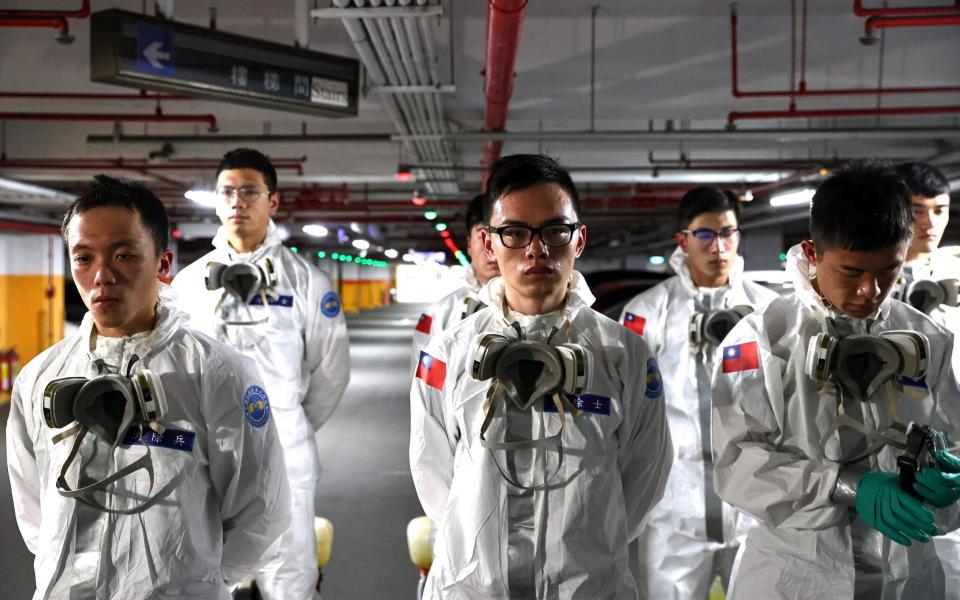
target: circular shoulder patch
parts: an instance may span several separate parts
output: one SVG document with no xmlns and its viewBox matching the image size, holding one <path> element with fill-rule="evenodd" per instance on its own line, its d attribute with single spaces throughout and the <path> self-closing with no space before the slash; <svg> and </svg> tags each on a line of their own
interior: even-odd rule
<svg viewBox="0 0 960 600">
<path fill-rule="evenodd" d="M 338 295 L 334 292 L 330 291 L 323 296 L 321 303 L 321 311 L 323 315 L 329 318 L 335 317 L 340 313 L 341 305 Z"/>
<path fill-rule="evenodd" d="M 249 386 L 244 393 L 244 415 L 248 422 L 257 429 L 263 426 L 269 421 L 270 407 L 268 397 L 264 389 L 258 386 Z"/>
<path fill-rule="evenodd" d="M 653 399 L 658 397 L 662 394 L 663 386 L 662 376 L 655 359 L 651 357 L 647 362 L 646 387 L 645 393 L 646 397 Z"/>
</svg>

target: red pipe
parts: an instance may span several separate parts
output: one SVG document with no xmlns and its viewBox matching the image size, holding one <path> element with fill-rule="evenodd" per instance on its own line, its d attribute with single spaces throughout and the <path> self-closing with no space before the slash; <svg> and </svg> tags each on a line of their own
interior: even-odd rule
<svg viewBox="0 0 960 600">
<path fill-rule="evenodd" d="M 0 231 L 13 231 L 26 233 L 60 234 L 60 228 L 55 226 L 17 221 L 6 219 L 0 219 Z"/>
<path fill-rule="evenodd" d="M 0 98 L 18 99 L 16 98 L 33 99 L 64 100 L 139 100 L 156 101 L 179 100 L 194 100 L 195 98 L 189 96 L 157 94 L 148 94 L 143 91 L 138 94 L 108 93 L 77 93 L 71 92 L 67 93 L 53 92 L 0 92 Z"/>
<path fill-rule="evenodd" d="M 743 112 L 731 111 L 728 115 L 728 124 L 732 125 L 738 120 L 757 120 L 787 118 L 821 118 L 844 117 L 894 116 L 911 115 L 936 114 L 960 114 L 960 106 L 952 106 L 897 107 L 885 108 L 828 109 L 812 110 L 760 111 Z"/>
<path fill-rule="evenodd" d="M 170 115 L 161 113 L 147 114 L 115 114 L 105 113 L 101 114 L 95 113 L 80 114 L 68 113 L 30 113 L 0 112 L 0 120 L 39 121 L 71 121 L 114 122 L 120 121 L 133 122 L 154 122 L 158 123 L 171 122 L 181 122 L 206 123 L 210 132 L 217 131 L 217 121 L 215 116 L 211 114 L 199 115 Z"/>
<path fill-rule="evenodd" d="M 488 0 L 488 22 L 484 76 L 484 92 L 486 99 L 484 114 L 484 130 L 488 132 L 504 131 L 515 72 L 515 65 L 524 13 L 528 0 Z M 484 144 L 483 155 L 483 186 L 485 190 L 490 168 L 501 154 L 503 141 L 488 140 Z"/>
<path fill-rule="evenodd" d="M 81 7 L 77 10 L 73 11 L 53 10 L 4 10 L 0 11 L 0 18 L 5 17 L 57 17 L 81 19 L 89 17 L 90 11 L 90 0 L 82 0 Z"/>
<path fill-rule="evenodd" d="M 948 14 L 960 12 L 960 0 L 956 1 L 953 6 L 904 7 L 880 8 L 876 8 L 864 7 L 862 0 L 854 0 L 853 11 L 859 17 L 879 16 L 904 15 L 917 15 Z"/>
<path fill-rule="evenodd" d="M 7 17 L 0 17 L 0 27 L 48 27 L 58 29 L 62 36 L 69 36 L 69 26 L 65 18 L 61 16 L 39 17 L 17 17 L 13 16 Z"/>
<path fill-rule="evenodd" d="M 181 171 L 214 170 L 219 165 L 219 161 L 209 161 L 154 163 L 142 160 L 76 159 L 16 159 L 12 160 L 0 160 L 0 169 L 71 170 L 125 170 L 140 171 L 144 169 L 160 171 Z M 302 163 L 294 161 L 272 160 L 273 166 L 278 170 L 296 170 L 299 174 L 303 174 Z"/>
<path fill-rule="evenodd" d="M 849 88 L 827 89 L 811 89 L 806 87 L 805 81 L 801 80 L 799 89 L 793 90 L 778 90 L 744 91 L 739 88 L 738 79 L 739 70 L 738 63 L 738 18 L 736 9 L 732 7 L 730 18 L 731 44 L 731 83 L 732 95 L 737 98 L 752 97 L 776 97 L 864 95 L 893 94 L 932 93 L 960 93 L 960 86 L 891 87 L 877 88 Z"/>
<path fill-rule="evenodd" d="M 960 12 L 955 14 L 938 16 L 905 16 L 901 17 L 891 16 L 872 16 L 867 19 L 865 25 L 866 38 L 873 38 L 877 29 L 935 26 L 953 26 L 960 25 Z"/>
</svg>

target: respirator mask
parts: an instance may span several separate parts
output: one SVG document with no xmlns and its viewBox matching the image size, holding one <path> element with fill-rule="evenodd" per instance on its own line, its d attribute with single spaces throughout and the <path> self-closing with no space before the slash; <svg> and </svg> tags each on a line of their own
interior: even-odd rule
<svg viewBox="0 0 960 600">
<path fill-rule="evenodd" d="M 960 305 L 960 279 L 945 279 L 937 281 L 926 279 L 919 279 L 905 284 L 902 279 L 893 297 L 910 305 L 921 312 L 929 315 L 933 310 L 942 305 L 953 307 Z"/>
<path fill-rule="evenodd" d="M 493 380 L 486 397 L 486 414 L 480 431 L 481 445 L 491 451 L 498 450 L 506 451 L 529 450 L 551 446 L 558 448 L 557 472 L 563 460 L 561 437 L 565 422 L 565 410 L 574 414 L 579 413 L 569 399 L 585 392 L 590 386 L 593 369 L 593 360 L 590 351 L 578 344 L 568 343 L 554 345 L 549 342 L 558 329 L 553 330 L 546 343 L 526 340 L 519 325 L 515 323 L 502 334 L 489 333 L 477 335 L 471 344 L 467 359 L 467 369 L 473 379 L 480 381 Z M 509 402 L 522 411 L 530 410 L 535 402 L 551 399 L 560 417 L 560 429 L 554 434 L 543 438 L 512 442 L 498 442 L 486 439 L 486 434 L 499 404 Z M 507 474 L 494 456 L 494 460 L 506 480 L 518 487 L 529 489 L 536 487 L 522 485 Z"/>
<path fill-rule="evenodd" d="M 130 376 L 107 374 L 92 378 L 70 377 L 55 379 L 46 385 L 43 395 L 43 417 L 49 428 L 61 429 L 75 423 L 73 427 L 58 434 L 53 438 L 54 444 L 75 434 L 77 438 L 56 482 L 59 493 L 102 511 L 117 514 L 133 514 L 141 512 L 173 490 L 171 485 L 164 494 L 148 497 L 155 480 L 149 445 L 144 444 L 145 454 L 135 461 L 103 479 L 74 490 L 66 482 L 67 471 L 77 455 L 83 439 L 89 430 L 113 450 L 122 444 L 129 430 L 133 429 L 139 439 L 147 429 L 162 435 L 164 428 L 158 423 L 167 412 L 167 404 L 160 378 L 150 370 L 143 370 Z M 121 510 L 108 508 L 93 500 L 92 493 L 106 490 L 107 486 L 140 469 L 146 470 L 151 481 L 147 499 L 134 508 Z"/>
<path fill-rule="evenodd" d="M 723 309 L 704 312 L 693 312 L 688 327 L 688 335 L 691 346 L 695 348 L 707 343 L 714 347 L 718 347 L 726 336 L 740 320 L 754 311 L 753 307 L 748 305 L 740 305 L 727 309 Z"/>
<path fill-rule="evenodd" d="M 259 295 L 264 307 L 268 304 L 267 295 L 278 285 L 278 277 L 272 259 L 266 257 L 256 263 L 240 262 L 225 264 L 211 261 L 207 263 L 205 277 L 205 285 L 207 289 L 213 291 L 222 288 L 224 291 L 216 309 L 218 312 L 229 294 L 238 300 L 240 305 L 244 306 L 249 313 L 250 302 Z M 265 317 L 258 320 L 249 319 L 245 321 L 235 320 L 224 322 L 230 325 L 254 325 L 268 321 Z"/>
</svg>

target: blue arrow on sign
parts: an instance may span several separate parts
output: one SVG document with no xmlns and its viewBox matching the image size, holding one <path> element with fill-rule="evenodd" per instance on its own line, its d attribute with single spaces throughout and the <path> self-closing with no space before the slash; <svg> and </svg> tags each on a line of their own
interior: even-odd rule
<svg viewBox="0 0 960 600">
<path fill-rule="evenodd" d="M 174 49 L 171 32 L 165 28 L 151 25 L 141 24 L 137 26 L 138 51 L 137 56 L 137 69 L 145 73 L 161 75 L 174 75 Z"/>
</svg>

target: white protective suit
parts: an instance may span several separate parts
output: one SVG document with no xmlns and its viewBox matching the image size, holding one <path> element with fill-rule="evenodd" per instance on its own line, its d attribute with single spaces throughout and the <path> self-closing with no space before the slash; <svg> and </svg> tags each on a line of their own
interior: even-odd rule
<svg viewBox="0 0 960 600">
<path fill-rule="evenodd" d="M 331 415 L 341 399 L 349 379 L 349 354 L 346 324 L 340 308 L 340 300 L 327 276 L 282 245 L 276 226 L 270 221 L 265 241 L 253 252 L 238 255 L 230 246 L 222 226 L 213 241 L 215 249 L 181 271 L 173 281 L 183 308 L 190 313 L 192 325 L 240 351 L 256 363 L 270 395 L 285 459 L 293 500 L 293 516 L 290 529 L 277 549 L 277 555 L 256 576 L 258 585 L 267 600 L 294 600 L 313 597 L 317 576 L 314 526 L 314 494 L 319 475 L 319 465 L 314 434 Z M 224 290 L 208 291 L 204 283 L 206 264 L 211 261 L 227 264 L 238 261 L 257 262 L 266 257 L 272 258 L 279 282 L 266 308 L 261 302 L 241 308 L 235 297 L 228 295 L 219 311 L 215 310 Z M 227 325 L 224 320 L 257 320 L 268 316 L 267 322 L 255 325 Z"/>
<path fill-rule="evenodd" d="M 950 278 L 960 278 L 960 258 L 939 250 L 932 253 L 928 259 L 911 261 L 904 264 L 903 278 L 907 283 L 920 279 L 929 279 L 938 280 Z M 934 543 L 942 562 L 946 578 L 947 599 L 952 600 L 960 600 L 960 531 L 954 531 L 947 535 L 935 538 Z M 960 308 L 942 305 L 930 312 L 930 318 L 956 335 L 960 334 Z M 953 356 L 953 366 L 955 373 L 960 372 L 960 349 L 955 344 Z M 960 450 L 960 434 L 952 436 L 950 450 L 956 454 Z"/>
<path fill-rule="evenodd" d="M 480 296 L 488 306 L 430 341 L 426 353 L 432 358 L 431 373 L 441 366 L 444 377 L 428 382 L 434 375 L 415 378 L 411 390 L 411 471 L 422 506 L 437 528 L 434 557 L 424 597 L 431 599 L 488 600 L 527 597 L 555 600 L 636 599 L 637 591 L 628 567 L 628 542 L 637 536 L 644 516 L 661 497 L 673 457 L 657 362 L 642 339 L 590 308 L 594 299 L 581 275 L 574 272 L 565 308 L 550 314 L 529 316 L 510 312 L 529 339 L 543 341 L 558 322 L 570 320 L 556 335 L 553 343 L 574 342 L 587 347 L 594 357 L 590 402 L 577 417 L 568 412 L 562 436 L 564 459 L 548 490 L 525 490 L 508 484 L 479 438 L 485 411 L 484 398 L 491 381 L 475 381 L 466 370 L 472 337 L 482 332 L 502 332 L 509 324 L 503 312 L 503 280 L 495 277 L 483 289 Z M 527 439 L 540 439 L 559 430 L 559 413 L 543 411 L 544 402 L 535 402 L 531 410 L 498 410 L 486 434 L 487 439 L 503 440 L 508 430 Z M 541 480 L 557 468 L 557 452 L 553 449 L 537 451 L 531 473 Z M 525 566 L 524 580 L 511 577 Z"/>
<path fill-rule="evenodd" d="M 186 327 L 187 319 L 163 294 L 154 333 L 120 338 L 93 336 L 93 319 L 88 312 L 77 332 L 40 354 L 26 365 L 15 382 L 6 434 L 8 466 L 18 524 L 28 549 L 35 554 L 36 599 L 106 598 L 119 600 L 230 599 L 227 584 L 237 584 L 245 574 L 263 564 L 266 554 L 290 523 L 288 486 L 282 466 L 282 452 L 269 408 L 255 420 L 246 415 L 252 388 L 263 386 L 252 363 L 229 348 Z M 109 372 L 125 372 L 134 354 L 133 373 L 147 368 L 160 376 L 169 409 L 160 422 L 168 428 L 161 444 L 150 447 L 156 479 L 150 494 L 148 473 L 138 470 L 110 485 L 109 494 L 97 493 L 96 500 L 112 508 L 133 508 L 180 477 L 172 492 L 140 514 L 114 515 L 92 509 L 58 493 L 56 481 L 74 443 L 74 436 L 53 444 L 52 437 L 60 431 L 47 427 L 43 414 L 43 392 L 49 380 L 70 376 L 96 377 L 95 361 L 102 358 Z M 108 444 L 88 433 L 67 475 L 67 483 L 75 490 L 81 476 L 99 479 L 142 457 L 144 445 L 119 446 L 110 454 Z"/>
<path fill-rule="evenodd" d="M 421 351 L 425 350 L 431 338 L 450 328 L 463 319 L 484 306 L 479 298 L 480 286 L 472 269 L 468 269 L 464 286 L 449 294 L 433 304 L 421 315 L 414 331 L 412 365 L 415 370 Z"/>
<path fill-rule="evenodd" d="M 909 329 L 925 334 L 931 349 L 925 383 L 906 392 L 890 383 L 881 386 L 866 403 L 847 400 L 849 409 L 862 412 L 862 423 L 881 431 L 892 423 L 890 398 L 895 398 L 903 422 L 927 423 L 955 438 L 960 420 L 957 384 L 949 361 L 954 336 L 911 307 L 887 297 L 874 319 L 851 319 L 826 306 L 810 283 L 810 266 L 798 245 L 789 251 L 787 268 L 798 292 L 772 301 L 766 308 L 743 319 L 723 341 L 724 356 L 735 356 L 739 346 L 741 364 L 729 363 L 728 368 L 742 368 L 725 374 L 719 364 L 715 380 L 712 424 L 717 492 L 724 500 L 755 516 L 761 522 L 747 534 L 728 599 L 815 599 L 938 600 L 944 598 L 943 575 L 933 544 L 914 542 L 910 548 L 896 544 L 868 526 L 852 509 L 857 481 L 864 471 L 897 472 L 896 459 L 900 452 L 890 446 L 841 470 L 841 447 L 857 437 L 846 427 L 830 436 L 822 456 L 818 447 L 837 417 L 838 401 L 835 385 L 820 386 L 803 372 L 808 340 L 820 332 L 842 335 Z M 958 528 L 957 504 L 945 509 L 933 509 L 941 532 Z M 756 343 L 758 369 L 742 362 Z"/>
<path fill-rule="evenodd" d="M 626 305 L 620 319 L 622 324 L 630 313 L 634 332 L 641 334 L 658 360 L 663 377 L 668 419 L 674 447 L 674 462 L 663 500 L 651 511 L 639 538 L 631 547 L 631 561 L 642 597 L 660 600 L 702 600 L 706 598 L 715 573 L 719 571 L 726 580 L 738 546 L 753 520 L 719 499 L 713 490 L 710 436 L 711 380 L 717 348 L 708 342 L 696 347 L 691 345 L 688 329 L 693 313 L 744 305 L 760 308 L 778 295 L 766 287 L 743 279 L 743 257 L 737 256 L 729 277 L 729 285 L 719 288 L 697 288 L 690 274 L 686 253 L 678 247 L 669 261 L 677 275 L 640 294 Z"/>
</svg>

